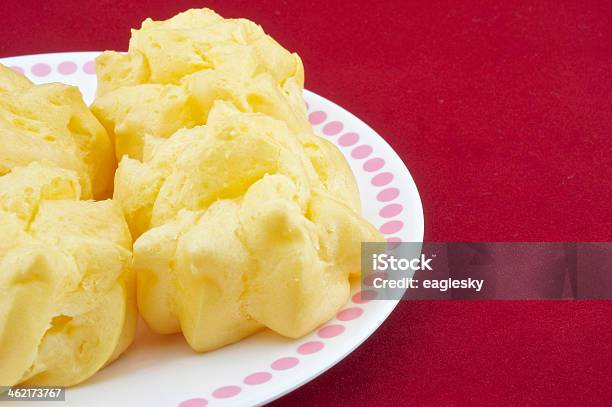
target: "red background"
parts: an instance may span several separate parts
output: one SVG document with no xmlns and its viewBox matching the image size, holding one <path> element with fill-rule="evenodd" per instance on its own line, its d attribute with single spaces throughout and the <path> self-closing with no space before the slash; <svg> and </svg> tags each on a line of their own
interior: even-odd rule
<svg viewBox="0 0 612 407">
<path fill-rule="evenodd" d="M 287 48 L 299 52 L 305 63 L 308 88 L 342 105 L 375 128 L 402 156 L 420 189 L 425 214 L 427 240 L 611 241 L 612 101 L 612 4 L 608 1 L 553 1 L 345 2 L 325 0 L 297 1 L 48 1 L 3 1 L 0 5 L 0 56 L 62 51 L 126 49 L 130 29 L 148 16 L 161 20 L 190 7 L 210 6 L 226 17 L 245 17 L 256 21 Z M 612 375 L 611 302 L 550 301 L 540 302 L 517 301 L 428 302 L 402 302 L 389 319 L 366 343 L 338 365 L 309 384 L 277 401 L 275 405 L 395 405 L 538 404 L 542 405 L 609 404 Z"/>
</svg>

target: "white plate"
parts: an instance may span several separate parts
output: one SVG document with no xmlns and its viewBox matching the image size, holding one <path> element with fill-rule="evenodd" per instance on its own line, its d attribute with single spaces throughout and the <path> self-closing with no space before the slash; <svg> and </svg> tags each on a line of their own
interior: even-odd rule
<svg viewBox="0 0 612 407">
<path fill-rule="evenodd" d="M 271 401 L 308 382 L 341 360 L 371 335 L 395 308 L 397 301 L 371 301 L 363 304 L 352 299 L 335 318 L 317 331 L 297 340 L 283 338 L 269 331 L 264 331 L 235 344 L 210 353 L 198 354 L 192 352 L 180 335 L 160 336 L 152 334 L 141 323 L 137 340 L 119 360 L 102 370 L 85 383 L 67 390 L 65 403 L 34 403 L 35 406 L 81 405 L 180 406 L 184 407 L 245 405 L 258 405 Z M 417 188 L 404 163 L 382 137 L 355 116 L 332 102 L 306 90 L 304 96 L 309 108 L 309 117 L 317 132 L 338 146 L 349 162 L 359 184 L 365 216 L 391 240 L 423 241 L 423 212 Z M 93 100 L 96 84 L 93 61 L 99 52 L 76 52 L 22 56 L 0 59 L 2 63 L 24 72 L 36 83 L 59 81 L 78 86 L 88 104 Z"/>
</svg>

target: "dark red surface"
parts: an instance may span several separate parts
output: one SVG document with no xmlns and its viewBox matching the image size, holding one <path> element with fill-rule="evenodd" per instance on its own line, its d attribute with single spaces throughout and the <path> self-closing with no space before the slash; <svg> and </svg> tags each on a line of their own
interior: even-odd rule
<svg viewBox="0 0 612 407">
<path fill-rule="evenodd" d="M 4 1 L 0 3 L 0 56 L 47 52 L 127 48 L 130 27 L 138 26 L 143 17 L 165 18 L 192 6 L 208 5 L 227 17 L 246 17 L 258 22 L 286 47 L 299 52 L 305 63 L 308 88 L 337 102 L 367 122 L 390 142 L 407 164 L 419 188 L 425 209 L 426 237 L 431 240 L 483 240 L 610 241 L 612 232 L 612 3 L 608 1 L 549 1 L 533 2 L 499 1 L 398 2 L 282 1 L 45 1 Z M 376 334 L 348 358 L 313 382 L 279 400 L 275 405 L 472 405 L 476 404 L 609 405 L 612 375 L 612 306 L 610 302 L 557 301 L 403 302 Z"/>
</svg>

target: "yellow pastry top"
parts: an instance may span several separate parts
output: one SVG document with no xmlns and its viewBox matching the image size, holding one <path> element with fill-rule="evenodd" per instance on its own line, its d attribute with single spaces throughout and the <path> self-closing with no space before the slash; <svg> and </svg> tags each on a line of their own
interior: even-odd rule
<svg viewBox="0 0 612 407">
<path fill-rule="evenodd" d="M 141 235 L 134 244 L 134 265 L 138 273 L 138 296 L 140 313 L 154 330 L 165 333 L 182 331 L 191 346 L 198 351 L 210 350 L 239 340 L 265 325 L 290 338 L 303 335 L 330 318 L 347 300 L 349 293 L 349 274 L 360 272 L 360 242 L 381 240 L 381 234 L 359 214 L 359 200 L 352 175 L 343 157 L 335 148 L 316 136 L 303 145 L 291 132 L 285 123 L 260 113 L 243 113 L 229 102 L 216 101 L 209 113 L 208 124 L 178 131 L 167 139 L 151 136 L 145 137 L 143 162 L 124 156 L 116 175 L 114 197 L 121 205 L 135 237 Z"/>
<path fill-rule="evenodd" d="M 190 128 L 207 122 L 208 112 L 216 100 L 229 101 L 242 111 L 264 113 L 282 120 L 296 133 L 310 132 L 301 95 L 303 84 L 303 68 L 300 58 L 284 49 L 253 22 L 243 19 L 224 19 L 209 9 L 192 9 L 165 21 L 145 20 L 139 30 L 133 30 L 128 53 L 104 52 L 96 61 L 98 84 L 97 96 L 92 106 L 92 111 L 115 138 L 117 159 L 127 154 L 132 158 L 141 159 L 145 135 L 167 138 L 181 128 Z"/>
<path fill-rule="evenodd" d="M 83 198 L 102 198 L 111 196 L 114 167 L 116 163 L 113 153 L 112 144 L 105 130 L 85 105 L 77 88 L 57 83 L 40 85 L 34 85 L 24 76 L 0 64 L 0 176 L 8 173 L 12 168 L 26 165 L 33 162 L 43 162 L 53 166 L 71 170 L 77 174 Z"/>
<path fill-rule="evenodd" d="M 222 18 L 209 9 L 187 11 L 163 22 L 145 21 L 139 30 L 133 30 L 128 53 L 106 52 L 97 59 L 98 93 L 91 110 L 115 137 L 117 158 L 121 160 L 115 178 L 114 199 L 121 205 L 134 238 L 134 266 L 137 271 L 139 311 L 152 329 L 163 333 L 182 332 L 191 346 L 198 351 L 210 350 L 239 340 L 264 326 L 289 337 L 300 337 L 333 316 L 349 297 L 349 275 L 360 271 L 360 242 L 382 240 L 380 233 L 361 216 L 358 190 L 349 166 L 336 147 L 313 133 L 302 98 L 304 69 L 298 56 L 287 51 L 249 20 Z"/>
<path fill-rule="evenodd" d="M 237 197 L 243 194 L 250 185 L 267 174 L 281 173 L 291 178 L 298 188 L 299 200 L 303 206 L 312 188 L 324 189 L 356 213 L 360 212 L 359 193 L 352 174 L 343 156 L 334 146 L 319 137 L 313 136 L 305 143 L 301 143 L 291 132 L 284 122 L 259 113 L 243 113 L 230 103 L 218 100 L 210 111 L 208 124 L 178 131 L 167 139 L 153 136 L 145 136 L 142 161 L 124 157 L 116 173 L 114 198 L 122 205 L 132 232 L 135 238 L 150 228 L 161 225 L 174 218 L 181 209 L 198 210 L 205 209 L 216 200 Z"/>
<path fill-rule="evenodd" d="M 115 358 L 129 345 L 134 334 L 136 314 L 134 290 L 134 277 L 129 268 L 131 245 L 131 237 L 119 206 L 111 200 L 97 202 L 80 200 L 82 193 L 79 174 L 74 171 L 34 162 L 24 167 L 17 167 L 0 177 L 0 228 L 4 236 L 0 241 L 0 356 L 0 385 L 12 386 L 19 383 L 34 385 L 69 386 L 84 380 Z"/>
</svg>

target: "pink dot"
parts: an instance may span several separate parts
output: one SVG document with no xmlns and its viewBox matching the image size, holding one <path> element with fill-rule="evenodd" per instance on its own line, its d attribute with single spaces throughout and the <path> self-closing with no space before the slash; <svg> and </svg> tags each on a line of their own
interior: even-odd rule
<svg viewBox="0 0 612 407">
<path fill-rule="evenodd" d="M 59 73 L 63 74 L 64 75 L 68 75 L 72 74 L 77 71 L 77 66 L 74 62 L 70 61 L 65 61 L 61 63 L 60 63 L 57 68 Z"/>
<path fill-rule="evenodd" d="M 393 217 L 397 215 L 402 212 L 403 208 L 403 206 L 399 204 L 389 204 L 381 209 L 379 213 L 380 216 L 384 218 L 388 218 Z"/>
<path fill-rule="evenodd" d="M 337 319 L 343 321 L 348 321 L 353 320 L 357 318 L 363 314 L 363 309 L 362 309 L 358 307 L 350 307 L 352 308 L 348 308 L 341 311 L 337 314 Z"/>
<path fill-rule="evenodd" d="M 38 63 L 33 66 L 32 65 L 31 72 L 35 75 L 41 77 L 48 75 L 51 71 L 51 67 L 48 64 L 44 63 Z"/>
<path fill-rule="evenodd" d="M 323 129 L 323 133 L 326 135 L 330 136 L 335 135 L 342 131 L 343 127 L 342 123 L 338 121 L 333 121 L 326 124 Z"/>
<path fill-rule="evenodd" d="M 391 201 L 395 199 L 399 196 L 400 191 L 396 188 L 388 188 L 378 193 L 377 198 L 378 201 L 385 202 Z"/>
<path fill-rule="evenodd" d="M 294 357 L 286 357 L 278 359 L 271 364 L 271 368 L 274 370 L 286 370 L 292 368 L 297 365 L 300 361 L 296 358 Z"/>
<path fill-rule="evenodd" d="M 352 150 L 351 155 L 353 158 L 357 159 L 361 159 L 366 157 L 371 154 L 373 150 L 371 146 L 367 145 L 360 145 Z"/>
<path fill-rule="evenodd" d="M 345 328 L 344 326 L 337 324 L 332 324 L 326 326 L 322 328 L 318 331 L 318 336 L 322 338 L 331 338 L 339 335 L 344 332 Z"/>
<path fill-rule="evenodd" d="M 319 341 L 311 341 L 303 344 L 298 347 L 297 352 L 300 354 L 306 355 L 315 353 L 321 350 L 324 346 L 323 342 Z"/>
<path fill-rule="evenodd" d="M 95 74 L 96 72 L 95 65 L 94 61 L 87 61 L 83 66 L 83 71 L 88 74 Z"/>
<path fill-rule="evenodd" d="M 233 385 L 229 385 L 229 386 L 220 387 L 213 392 L 213 397 L 218 398 L 228 398 L 233 397 L 240 393 L 242 389 L 238 386 Z"/>
<path fill-rule="evenodd" d="M 369 160 L 364 163 L 363 168 L 366 171 L 371 172 L 380 170 L 385 164 L 385 163 L 384 159 L 380 158 L 374 158 Z"/>
<path fill-rule="evenodd" d="M 16 66 L 11 66 L 11 70 L 12 69 L 17 72 L 22 73 L 22 74 L 25 73 L 24 69 L 22 67 Z"/>
<path fill-rule="evenodd" d="M 359 135 L 356 133 L 346 133 L 339 138 L 338 142 L 340 146 L 347 147 L 353 145 L 359 140 Z"/>
<path fill-rule="evenodd" d="M 373 281 L 377 278 L 387 279 L 387 274 L 384 272 L 374 272 L 363 276 L 362 280 L 362 284 L 368 286 L 373 286 Z"/>
<path fill-rule="evenodd" d="M 380 229 L 381 233 L 386 234 L 392 234 L 397 232 L 402 229 L 404 225 L 403 222 L 395 220 L 396 221 L 391 221 L 384 224 L 380 227 Z"/>
<path fill-rule="evenodd" d="M 388 172 L 384 172 L 379 174 L 372 178 L 371 183 L 375 186 L 383 186 L 388 184 L 394 179 L 393 174 L 392 174 Z"/>
<path fill-rule="evenodd" d="M 363 290 L 353 295 L 352 299 L 353 303 L 359 304 L 363 304 L 368 302 L 376 298 L 378 294 L 377 293 L 376 291 L 370 290 Z"/>
<path fill-rule="evenodd" d="M 401 243 L 401 239 L 397 237 L 392 237 L 387 239 L 386 239 L 388 244 L 387 245 L 387 249 L 389 250 L 393 250 L 397 248 Z"/>
<path fill-rule="evenodd" d="M 315 111 L 309 114 L 309 120 L 312 125 L 317 125 L 325 121 L 327 117 L 326 113 L 322 111 Z"/>
<path fill-rule="evenodd" d="M 245 377 L 244 382 L 245 384 L 252 385 L 257 385 L 262 384 L 269 381 L 272 377 L 272 376 L 273 375 L 268 372 L 256 372 Z"/>
<path fill-rule="evenodd" d="M 203 407 L 207 406 L 208 402 L 208 400 L 203 398 L 195 398 L 187 400 L 186 400 L 182 402 L 177 406 L 179 407 Z"/>
</svg>

